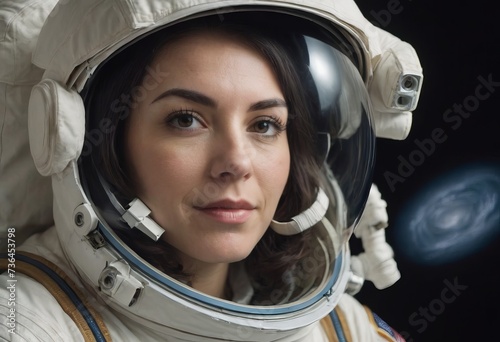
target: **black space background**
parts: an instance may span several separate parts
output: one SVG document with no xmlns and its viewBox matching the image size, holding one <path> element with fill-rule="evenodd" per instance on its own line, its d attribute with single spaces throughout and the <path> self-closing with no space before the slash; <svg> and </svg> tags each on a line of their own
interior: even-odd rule
<svg viewBox="0 0 500 342">
<path fill-rule="evenodd" d="M 357 1 L 358 6 L 370 21 L 413 45 L 419 55 L 424 71 L 424 83 L 418 108 L 414 113 L 412 130 L 408 139 L 402 142 L 387 140 L 378 140 L 375 180 L 388 204 L 389 219 L 394 218 L 405 203 L 428 182 L 443 172 L 474 161 L 500 161 L 500 86 L 487 100 L 481 101 L 479 108 L 456 129 L 450 129 L 450 123 L 443 122 L 443 113 L 455 103 L 462 103 L 467 96 L 473 95 L 480 75 L 486 78 L 491 74 L 494 81 L 500 81 L 500 16 L 495 3 L 483 0 L 460 3 L 455 1 L 389 0 Z M 388 289 L 379 291 L 370 283 L 366 283 L 357 298 L 372 309 L 398 331 L 403 332 L 407 341 L 500 341 L 500 237 L 493 240 L 482 250 L 462 260 L 440 266 L 419 266 L 398 253 L 405 246 L 398 246 L 390 225 L 386 236 L 394 248 L 402 279 Z M 428 138 L 435 128 L 442 128 L 448 137 L 404 182 L 398 183 L 393 193 L 382 175 L 388 170 L 397 173 L 399 155 L 408 156 L 415 148 L 414 140 Z M 410 317 L 421 308 L 427 308 L 432 301 L 440 298 L 445 279 L 467 287 L 454 301 L 445 305 L 441 313 L 428 320 L 425 328 L 410 321 Z M 374 15 L 391 7 L 398 10 L 390 16 Z"/>
</svg>

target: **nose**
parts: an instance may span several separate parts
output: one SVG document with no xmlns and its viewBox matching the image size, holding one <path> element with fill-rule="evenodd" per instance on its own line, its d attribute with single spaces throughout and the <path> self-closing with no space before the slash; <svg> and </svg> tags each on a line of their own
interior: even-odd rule
<svg viewBox="0 0 500 342">
<path fill-rule="evenodd" d="M 225 181 L 229 179 L 241 179 L 245 180 L 251 177 L 252 169 L 252 160 L 253 150 L 250 144 L 246 141 L 244 133 L 240 134 L 233 131 L 218 137 L 213 145 L 213 157 L 211 163 L 210 175 L 213 179 Z"/>
</svg>

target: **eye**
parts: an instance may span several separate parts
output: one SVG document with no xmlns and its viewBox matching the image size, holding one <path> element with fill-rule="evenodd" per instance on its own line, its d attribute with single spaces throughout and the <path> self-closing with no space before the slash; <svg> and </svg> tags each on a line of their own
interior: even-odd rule
<svg viewBox="0 0 500 342">
<path fill-rule="evenodd" d="M 263 134 L 268 132 L 269 130 L 273 128 L 271 123 L 268 121 L 259 121 L 259 122 L 255 124 L 255 132 Z"/>
<path fill-rule="evenodd" d="M 282 124 L 278 118 L 272 117 L 264 117 L 266 118 L 261 118 L 256 122 L 254 123 L 250 129 L 251 132 L 254 132 L 264 136 L 275 137 L 279 135 L 282 131 L 286 130 L 286 125 Z"/>
<path fill-rule="evenodd" d="M 167 124 L 177 129 L 187 129 L 194 130 L 192 129 L 202 128 L 203 126 L 199 119 L 195 115 L 195 114 L 189 111 L 184 110 L 172 113 L 167 119 Z"/>
<path fill-rule="evenodd" d="M 195 119 L 192 115 L 186 114 L 182 114 L 184 115 L 180 115 L 175 118 L 172 121 L 176 122 L 179 127 L 188 128 L 186 127 L 191 127 L 195 121 Z"/>
</svg>

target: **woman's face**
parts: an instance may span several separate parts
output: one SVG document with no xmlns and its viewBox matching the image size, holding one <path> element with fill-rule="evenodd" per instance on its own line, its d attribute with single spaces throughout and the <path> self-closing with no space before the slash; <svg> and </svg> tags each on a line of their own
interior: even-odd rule
<svg viewBox="0 0 500 342">
<path fill-rule="evenodd" d="M 221 33 L 194 33 L 168 44 L 156 56 L 142 84 L 126 129 L 126 149 L 132 176 L 136 183 L 137 196 L 151 209 L 153 219 L 165 229 L 163 239 L 178 249 L 184 262 L 225 263 L 238 261 L 248 256 L 270 224 L 289 175 L 290 159 L 285 127 L 288 117 L 288 112 L 280 86 L 267 60 L 249 46 Z"/>
</svg>

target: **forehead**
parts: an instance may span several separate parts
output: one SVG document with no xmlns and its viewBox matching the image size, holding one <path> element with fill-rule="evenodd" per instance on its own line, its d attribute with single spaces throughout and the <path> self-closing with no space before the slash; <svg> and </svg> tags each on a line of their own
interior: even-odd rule
<svg viewBox="0 0 500 342">
<path fill-rule="evenodd" d="M 190 88 L 207 88 L 215 83 L 220 87 L 226 85 L 227 89 L 236 88 L 255 87 L 256 82 L 268 91 L 272 91 L 281 89 L 272 65 L 264 55 L 246 39 L 241 36 L 218 30 L 198 30 L 181 34 L 163 44 L 154 57 L 150 66 L 152 70 L 160 70 L 165 76 L 162 83 L 167 85 L 184 86 Z"/>
<path fill-rule="evenodd" d="M 190 60 L 194 58 L 212 57 L 217 56 L 223 57 L 229 54 L 251 55 L 265 59 L 264 54 L 260 53 L 250 42 L 250 38 L 240 33 L 232 32 L 228 29 L 206 28 L 207 29 L 196 28 L 191 30 L 174 34 L 173 37 L 166 37 L 166 40 L 155 55 L 155 60 L 162 58 L 169 58 L 182 56 L 183 59 Z"/>
</svg>

